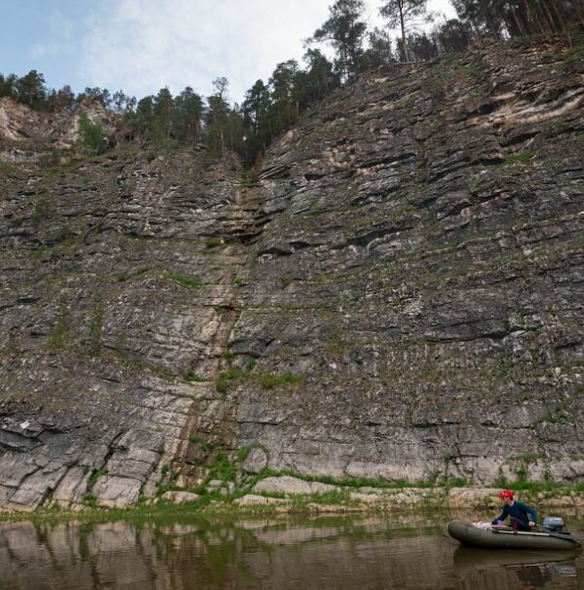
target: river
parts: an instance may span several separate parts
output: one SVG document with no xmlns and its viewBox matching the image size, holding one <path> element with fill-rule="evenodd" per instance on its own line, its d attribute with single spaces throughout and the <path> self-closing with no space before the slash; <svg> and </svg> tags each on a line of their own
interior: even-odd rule
<svg viewBox="0 0 584 590">
<path fill-rule="evenodd" d="M 416 590 L 510 590 L 526 588 L 584 589 L 584 557 L 582 553 L 564 555 L 510 551 L 489 551 L 464 548 L 446 534 L 446 522 L 432 523 L 425 518 L 355 517 L 252 519 L 231 522 L 215 521 L 187 515 L 180 518 L 154 519 L 136 524 L 131 522 L 36 524 L 29 522 L 0 524 L 0 589 L 5 590 L 263 590 L 379 590 L 383 589 Z"/>
</svg>

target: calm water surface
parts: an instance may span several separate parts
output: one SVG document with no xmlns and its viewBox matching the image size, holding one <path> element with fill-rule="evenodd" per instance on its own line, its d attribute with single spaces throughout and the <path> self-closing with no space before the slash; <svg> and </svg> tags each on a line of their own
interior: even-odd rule
<svg viewBox="0 0 584 590">
<path fill-rule="evenodd" d="M 400 521 L 375 517 L 366 519 L 339 518 L 255 520 L 220 523 L 185 517 L 182 522 L 156 521 L 138 525 L 124 522 L 84 525 L 70 523 L 55 525 L 24 523 L 0 525 L 0 589 L 5 590 L 151 590 L 250 589 L 339 590 L 395 589 L 404 590 L 508 590 L 535 588 L 584 590 L 584 555 L 486 551 L 464 548 L 446 535 L 444 522 L 432 525 L 420 519 Z"/>
</svg>

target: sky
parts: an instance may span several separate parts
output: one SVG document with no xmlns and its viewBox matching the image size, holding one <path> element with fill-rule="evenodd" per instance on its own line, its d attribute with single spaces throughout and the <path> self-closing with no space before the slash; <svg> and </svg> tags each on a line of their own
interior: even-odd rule
<svg viewBox="0 0 584 590">
<path fill-rule="evenodd" d="M 0 74 L 23 76 L 33 69 L 43 74 L 47 87 L 59 89 L 68 84 L 77 95 L 87 87 L 106 88 L 112 93 L 119 90 L 138 99 L 154 94 L 166 86 L 174 96 L 188 86 L 205 98 L 214 93 L 213 80 L 223 76 L 228 79 L 227 100 L 240 105 L 246 92 L 261 78 L 266 84 L 278 64 L 295 58 L 303 68 L 304 43 L 329 17 L 329 8 L 335 0 L 290 0 L 283 2 L 271 0 L 0 0 Z M 368 10 L 365 16 L 370 28 L 382 25 L 379 15 L 380 0 L 364 0 Z M 456 16 L 449 0 L 429 0 L 427 8 L 450 17 Z"/>
</svg>

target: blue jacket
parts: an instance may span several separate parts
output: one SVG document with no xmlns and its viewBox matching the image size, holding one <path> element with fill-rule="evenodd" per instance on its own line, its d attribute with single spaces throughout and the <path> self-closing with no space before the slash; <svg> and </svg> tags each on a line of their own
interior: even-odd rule
<svg viewBox="0 0 584 590">
<path fill-rule="evenodd" d="M 503 522 L 508 515 L 518 520 L 524 527 L 529 528 L 529 521 L 537 522 L 537 513 L 533 508 L 521 502 L 515 500 L 511 506 L 505 504 L 501 515 L 493 519 L 492 524 L 496 524 L 499 520 Z"/>
</svg>

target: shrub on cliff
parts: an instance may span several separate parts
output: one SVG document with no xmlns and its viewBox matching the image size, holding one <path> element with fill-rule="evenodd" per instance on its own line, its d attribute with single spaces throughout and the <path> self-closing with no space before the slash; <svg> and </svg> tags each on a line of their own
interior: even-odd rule
<svg viewBox="0 0 584 590">
<path fill-rule="evenodd" d="M 107 143 L 107 137 L 100 122 L 91 122 L 84 111 L 80 115 L 78 125 L 82 145 L 93 154 L 100 154 L 106 151 Z"/>
</svg>

